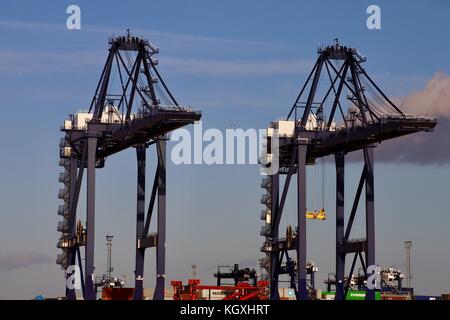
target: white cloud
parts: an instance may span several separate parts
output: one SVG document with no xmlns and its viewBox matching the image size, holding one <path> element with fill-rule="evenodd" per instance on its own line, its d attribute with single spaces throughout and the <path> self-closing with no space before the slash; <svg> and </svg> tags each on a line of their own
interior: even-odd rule
<svg viewBox="0 0 450 320">
<path fill-rule="evenodd" d="M 423 89 L 415 91 L 406 97 L 400 98 L 398 99 L 399 103 L 398 103 L 402 110 L 408 113 L 412 113 L 440 117 L 450 118 L 450 76 L 441 71 L 434 74 Z"/>
<path fill-rule="evenodd" d="M 433 116 L 438 118 L 438 124 L 432 133 L 417 133 L 382 143 L 377 149 L 376 158 L 383 161 L 397 161 L 424 164 L 433 164 L 438 165 L 450 163 L 450 140 L 446 138 L 450 135 L 450 76 L 440 71 L 435 73 L 422 89 L 416 91 L 404 97 L 393 98 L 393 100 L 403 112 L 421 115 Z"/>
</svg>

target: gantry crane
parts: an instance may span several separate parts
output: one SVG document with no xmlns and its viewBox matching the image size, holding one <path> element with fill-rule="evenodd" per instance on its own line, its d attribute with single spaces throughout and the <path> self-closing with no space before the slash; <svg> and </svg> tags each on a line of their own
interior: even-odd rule
<svg viewBox="0 0 450 320">
<path fill-rule="evenodd" d="M 435 118 L 405 114 L 386 96 L 370 77 L 361 64 L 366 60 L 355 48 L 342 46 L 337 41 L 332 45 L 319 48 L 317 60 L 288 114 L 287 119 L 272 122 L 267 130 L 267 151 L 262 162 L 265 167 L 273 167 L 276 161 L 280 167 L 265 178 L 263 185 L 268 191 L 261 202 L 267 205 L 260 218 L 266 222 L 261 233 L 266 238 L 262 250 L 266 255 L 260 263 L 270 274 L 271 299 L 278 299 L 278 283 L 286 250 L 280 245 L 279 228 L 292 176 L 297 174 L 297 219 L 296 236 L 291 249 L 296 250 L 296 285 L 297 299 L 308 299 L 306 257 L 307 252 L 306 233 L 306 165 L 315 163 L 316 159 L 328 156 L 334 156 L 336 169 L 336 237 L 335 245 L 336 255 L 336 278 L 337 284 L 336 299 L 343 299 L 348 284 L 344 279 L 346 255 L 354 254 L 350 271 L 352 275 L 358 257 L 367 278 L 367 266 L 375 265 L 374 152 L 374 147 L 383 141 L 422 131 L 430 131 L 438 124 Z M 346 228 L 344 224 L 344 167 L 346 154 L 362 150 L 364 164 Z M 350 236 L 359 201 L 365 185 L 365 239 L 351 240 Z M 375 299 L 375 289 L 366 287 L 366 299 Z M 280 194 L 280 174 L 287 175 Z"/>
<path fill-rule="evenodd" d="M 94 284 L 95 192 L 95 169 L 103 168 L 108 157 L 131 147 L 136 148 L 137 168 L 137 197 L 135 279 L 134 299 L 143 299 L 144 253 L 147 248 L 156 247 L 156 283 L 154 299 L 164 299 L 165 275 L 166 185 L 166 141 L 168 132 L 200 120 L 201 112 L 188 107 L 179 105 L 162 78 L 157 68 L 158 63 L 154 56 L 160 51 L 147 40 L 133 36 L 129 33 L 125 36 L 114 37 L 110 39 L 108 56 L 88 111 L 71 115 L 62 128 L 64 135 L 60 144 L 60 164 L 65 169 L 59 180 L 65 185 L 58 195 L 65 202 L 60 207 L 58 213 L 64 220 L 57 225 L 61 235 L 57 245 L 62 251 L 57 260 L 64 270 L 75 263 L 78 255 L 78 264 L 82 273 L 82 288 L 84 299 L 92 300 L 96 298 Z M 146 211 L 145 204 L 146 192 L 145 188 L 146 150 L 151 145 L 155 146 L 158 161 L 150 197 L 149 206 Z M 85 228 L 79 223 L 76 229 L 78 201 L 85 170 L 87 173 L 87 203 Z M 149 230 L 156 198 L 157 200 L 157 232 L 150 235 Z M 67 299 L 76 299 L 75 290 L 66 288 Z M 85 247 L 84 266 L 82 262 L 80 247 Z"/>
</svg>

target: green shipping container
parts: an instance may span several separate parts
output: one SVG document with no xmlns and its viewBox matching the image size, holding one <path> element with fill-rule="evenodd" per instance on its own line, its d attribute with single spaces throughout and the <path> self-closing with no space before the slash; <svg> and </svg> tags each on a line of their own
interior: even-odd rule
<svg viewBox="0 0 450 320">
<path fill-rule="evenodd" d="M 365 291 L 349 291 L 347 294 L 346 300 L 364 300 L 365 298 Z M 327 291 L 321 293 L 323 298 L 324 299 L 328 298 L 329 301 L 331 297 L 335 295 L 335 292 L 325 292 Z M 376 292 L 375 295 L 375 300 L 381 300 L 381 296 L 380 292 Z"/>
</svg>

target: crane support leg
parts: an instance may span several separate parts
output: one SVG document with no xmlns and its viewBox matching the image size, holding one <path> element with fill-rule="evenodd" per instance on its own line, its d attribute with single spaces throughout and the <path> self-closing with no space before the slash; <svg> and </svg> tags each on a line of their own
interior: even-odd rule
<svg viewBox="0 0 450 320">
<path fill-rule="evenodd" d="M 345 253 L 341 253 L 340 246 L 344 239 L 344 194 L 345 182 L 344 178 L 345 168 L 345 154 L 341 152 L 336 154 L 335 155 L 336 177 L 336 296 L 336 300 L 342 300 L 344 299 Z"/>
<path fill-rule="evenodd" d="M 74 204 L 74 196 L 76 188 L 77 176 L 77 157 L 70 157 L 70 182 L 69 193 L 70 191 L 69 198 L 69 219 L 68 217 L 69 224 L 69 228 L 72 239 L 76 237 L 76 216 L 73 217 L 71 216 L 72 212 L 70 209 Z M 76 257 L 77 249 L 75 246 L 68 249 L 67 262 L 68 266 L 76 264 Z M 69 288 L 66 283 L 66 298 L 69 300 L 76 300 L 76 294 L 74 288 Z M 76 215 L 76 211 L 74 214 Z"/>
<path fill-rule="evenodd" d="M 307 251 L 306 240 L 306 163 L 307 139 L 300 139 L 298 140 L 297 159 L 297 202 L 298 215 L 297 252 L 298 287 L 299 300 L 308 300 L 306 274 L 306 255 Z"/>
<path fill-rule="evenodd" d="M 94 286 L 94 251 L 95 229 L 95 181 L 96 159 L 96 154 L 97 138 L 93 137 L 89 137 L 87 142 L 88 144 L 87 186 L 87 231 L 85 260 L 85 300 L 96 300 L 96 294 Z"/>
<path fill-rule="evenodd" d="M 136 232 L 136 246 L 135 269 L 135 283 L 134 300 L 143 300 L 143 283 L 145 248 L 141 248 L 139 245 L 139 239 L 144 236 L 145 203 L 145 184 L 146 162 L 146 148 L 144 143 L 136 147 L 137 167 L 137 209 Z"/>
<path fill-rule="evenodd" d="M 164 300 L 165 280 L 165 254 L 166 232 L 166 138 L 164 137 L 157 140 L 158 165 L 158 190 L 157 235 L 157 256 L 156 285 L 154 295 L 154 300 Z"/>
<path fill-rule="evenodd" d="M 367 245 L 366 256 L 366 267 L 370 266 L 375 265 L 375 230 L 374 207 L 374 148 L 370 146 L 364 149 L 364 154 L 366 169 L 366 237 Z M 375 300 L 375 289 L 373 288 L 371 289 L 367 288 L 366 295 L 366 300 Z"/>
<path fill-rule="evenodd" d="M 272 201 L 271 208 L 271 222 L 274 228 L 272 236 L 274 239 L 278 238 L 279 230 L 279 226 L 274 224 L 273 223 L 275 213 L 282 214 L 278 212 L 279 206 L 279 173 L 275 174 L 270 176 L 271 182 L 271 197 Z M 279 262 L 279 252 L 271 252 L 271 265 L 270 270 L 271 274 L 270 293 L 270 300 L 279 300 L 278 284 L 279 276 L 279 272 L 278 268 Z"/>
<path fill-rule="evenodd" d="M 279 273 L 280 257 L 279 252 L 272 252 L 271 255 L 271 273 L 270 294 L 270 299 L 273 300 L 279 300 L 278 282 L 279 280 Z"/>
</svg>

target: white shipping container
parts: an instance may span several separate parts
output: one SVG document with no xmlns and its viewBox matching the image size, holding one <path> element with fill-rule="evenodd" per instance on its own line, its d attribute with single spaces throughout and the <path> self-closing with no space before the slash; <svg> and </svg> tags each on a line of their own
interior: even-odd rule
<svg viewBox="0 0 450 320">
<path fill-rule="evenodd" d="M 200 290 L 200 298 L 203 300 L 222 300 L 227 296 L 225 292 L 222 290 L 205 289 L 201 289 L 203 290 Z"/>
</svg>

